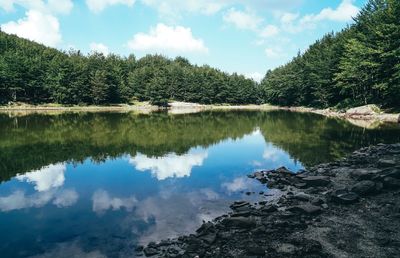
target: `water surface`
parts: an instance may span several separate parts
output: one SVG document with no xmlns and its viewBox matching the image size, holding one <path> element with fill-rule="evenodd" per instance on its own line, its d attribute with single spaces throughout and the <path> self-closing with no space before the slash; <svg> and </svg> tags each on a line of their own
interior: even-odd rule
<svg viewBox="0 0 400 258">
<path fill-rule="evenodd" d="M 31 115 L 18 117 L 0 114 L 0 257 L 68 257 L 75 255 L 82 257 L 134 257 L 134 246 L 193 232 L 201 223 L 229 211 L 229 205 L 233 200 L 246 199 L 255 202 L 269 197 L 258 193 L 263 190 L 268 196 L 268 191 L 255 181 L 249 179 L 245 176 L 254 170 L 275 168 L 285 166 L 295 171 L 323 162 L 335 160 L 360 147 L 383 142 L 388 143 L 400 141 L 400 129 L 397 125 L 387 126 L 371 130 L 361 128 L 344 121 L 311 114 L 290 113 L 285 111 L 259 112 L 242 111 L 238 112 L 207 112 L 194 114 L 174 115 L 159 113 L 148 115 L 139 115 L 131 113 L 69 113 L 58 115 Z M 250 197 L 245 192 L 255 192 Z"/>
</svg>

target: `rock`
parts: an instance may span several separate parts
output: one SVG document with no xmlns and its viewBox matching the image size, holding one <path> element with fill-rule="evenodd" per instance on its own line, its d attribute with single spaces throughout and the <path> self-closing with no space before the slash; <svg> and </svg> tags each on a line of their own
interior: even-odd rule
<svg viewBox="0 0 400 258">
<path fill-rule="evenodd" d="M 320 207 L 313 205 L 309 203 L 308 204 L 293 206 L 288 208 L 289 211 L 299 213 L 311 215 L 320 213 L 322 210 Z"/>
<path fill-rule="evenodd" d="M 384 158 L 386 159 L 382 159 L 378 160 L 378 166 L 382 168 L 391 167 L 392 167 L 396 166 L 397 162 L 395 160 L 391 159 L 390 159 Z"/>
<path fill-rule="evenodd" d="M 395 178 L 391 177 L 385 177 L 383 183 L 383 187 L 386 189 L 396 189 L 400 188 L 400 179 Z"/>
<path fill-rule="evenodd" d="M 209 233 L 209 234 L 199 237 L 200 239 L 204 241 L 208 244 L 211 244 L 215 242 L 217 235 L 216 233 Z"/>
<path fill-rule="evenodd" d="M 144 253 L 147 257 L 149 256 L 153 256 L 159 254 L 159 251 L 155 248 L 151 247 L 147 247 L 143 249 Z"/>
<path fill-rule="evenodd" d="M 298 193 L 297 193 L 291 198 L 296 199 L 302 201 L 308 201 L 312 199 L 313 198 L 309 195 L 304 193 L 305 192 L 300 192 Z"/>
<path fill-rule="evenodd" d="M 364 105 L 366 106 L 362 106 L 349 109 L 346 111 L 346 115 L 351 116 L 362 116 L 378 114 L 380 111 L 379 107 L 378 107 L 375 105 Z"/>
<path fill-rule="evenodd" d="M 276 249 L 276 252 L 286 255 L 293 254 L 296 252 L 297 248 L 293 245 L 289 243 L 284 243 L 280 244 Z"/>
<path fill-rule="evenodd" d="M 199 228 L 195 231 L 199 234 L 203 234 L 212 230 L 214 230 L 214 224 L 210 222 L 206 222 L 208 223 L 203 223 L 200 228 Z"/>
<path fill-rule="evenodd" d="M 256 224 L 255 220 L 250 218 L 244 217 L 228 217 L 230 218 L 225 218 L 222 222 L 225 226 L 229 227 L 244 228 L 251 228 L 256 226 Z"/>
<path fill-rule="evenodd" d="M 276 206 L 274 205 L 268 205 L 264 207 L 260 210 L 263 212 L 269 213 L 274 212 L 278 210 Z"/>
<path fill-rule="evenodd" d="M 355 169 L 351 171 L 351 176 L 359 180 L 368 180 L 378 175 L 382 172 L 382 170 L 371 168 L 363 168 L 359 169 Z"/>
<path fill-rule="evenodd" d="M 354 192 L 360 195 L 367 195 L 375 192 L 376 190 L 376 186 L 375 182 L 369 180 L 365 180 L 357 183 L 351 188 L 352 192 Z"/>
<path fill-rule="evenodd" d="M 337 203 L 342 204 L 351 204 L 357 202 L 359 199 L 359 197 L 356 193 L 352 192 L 348 192 L 344 190 L 336 190 L 333 194 L 332 196 L 332 200 Z"/>
<path fill-rule="evenodd" d="M 306 186 L 325 186 L 329 184 L 330 182 L 330 178 L 327 176 L 308 176 L 304 178 L 301 179 L 308 185 Z"/>
<path fill-rule="evenodd" d="M 247 254 L 252 255 L 260 256 L 264 256 L 265 255 L 265 251 L 262 247 L 255 245 L 251 245 L 246 248 Z"/>
</svg>

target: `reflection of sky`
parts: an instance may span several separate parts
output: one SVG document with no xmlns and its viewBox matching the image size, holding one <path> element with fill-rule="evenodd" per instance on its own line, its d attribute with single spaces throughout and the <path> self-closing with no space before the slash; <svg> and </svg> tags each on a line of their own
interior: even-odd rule
<svg viewBox="0 0 400 258">
<path fill-rule="evenodd" d="M 192 232 L 204 221 L 210 220 L 228 211 L 228 205 L 232 200 L 245 199 L 257 201 L 264 197 L 257 194 L 249 196 L 242 193 L 249 191 L 257 193 L 265 188 L 255 181 L 247 178 L 247 174 L 262 168 L 270 169 L 284 165 L 296 171 L 302 167 L 292 159 L 283 151 L 265 141 L 260 132 L 257 131 L 238 140 L 229 139 L 207 148 L 194 147 L 183 155 L 171 153 L 162 157 L 154 157 L 138 154 L 134 157 L 125 156 L 99 164 L 88 160 L 79 165 L 64 163 L 50 165 L 39 170 L 26 173 L 0 185 L 0 248 L 5 258 L 18 256 L 16 252 L 21 252 L 21 256 L 30 256 L 40 254 L 50 257 L 62 252 L 87 257 L 92 255 L 125 256 L 134 252 L 136 242 L 145 243 Z"/>
</svg>

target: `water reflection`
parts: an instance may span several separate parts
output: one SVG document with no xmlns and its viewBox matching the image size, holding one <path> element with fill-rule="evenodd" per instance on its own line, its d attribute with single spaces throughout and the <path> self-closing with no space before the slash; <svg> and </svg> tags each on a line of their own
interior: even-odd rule
<svg viewBox="0 0 400 258">
<path fill-rule="evenodd" d="M 152 175 L 159 180 L 163 180 L 174 177 L 180 178 L 190 176 L 192 168 L 195 166 L 201 166 L 208 155 L 207 152 L 203 151 L 200 152 L 196 151 L 195 152 L 189 151 L 189 153 L 182 155 L 178 155 L 174 153 L 168 154 L 162 157 L 149 157 L 140 153 L 138 153 L 135 157 L 131 158 L 129 162 L 134 165 L 137 170 L 141 171 L 145 171 L 150 170 Z"/>
<path fill-rule="evenodd" d="M 65 114 L 57 116 L 35 115 L 10 119 L 0 115 L 0 219 L 0 249 L 2 257 L 133 257 L 136 244 L 146 243 L 193 232 L 202 222 L 210 220 L 228 211 L 231 201 L 241 199 L 256 202 L 270 197 L 258 192 L 270 193 L 256 181 L 247 178 L 247 174 L 257 169 L 270 169 L 282 166 L 295 170 L 321 162 L 335 159 L 359 147 L 380 142 L 391 142 L 400 141 L 400 131 L 396 126 L 371 130 L 364 130 L 342 121 L 308 114 L 296 114 L 285 112 L 207 112 L 198 114 L 172 116 L 165 114 L 144 115 L 124 114 Z M 248 196 L 246 192 L 256 193 Z"/>
<path fill-rule="evenodd" d="M 66 165 L 63 163 L 59 163 L 61 164 L 50 165 L 38 170 L 26 173 L 26 174 L 16 176 L 16 180 L 17 179 L 21 181 L 26 181 L 35 185 L 34 189 L 40 192 L 47 191 L 52 188 L 56 188 L 61 186 L 64 184 L 65 178 L 64 174 L 66 170 Z"/>
</svg>

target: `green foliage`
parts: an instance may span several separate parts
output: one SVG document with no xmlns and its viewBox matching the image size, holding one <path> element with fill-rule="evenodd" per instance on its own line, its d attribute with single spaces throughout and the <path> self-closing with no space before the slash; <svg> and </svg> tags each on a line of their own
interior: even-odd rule
<svg viewBox="0 0 400 258">
<path fill-rule="evenodd" d="M 304 53 L 296 57 L 289 63 L 285 65 L 267 73 L 261 84 L 264 99 L 269 103 L 290 106 L 300 105 L 318 107 L 338 106 L 342 107 L 369 104 L 377 104 L 384 107 L 400 108 L 400 2 L 396 0 L 370 0 L 355 19 L 355 24 L 336 34 L 330 33 L 314 44 Z"/>
<path fill-rule="evenodd" d="M 0 32 L 0 104 L 12 101 L 21 101 L 35 104 L 40 103 L 81 104 L 97 104 L 128 103 L 133 99 L 150 102 L 155 105 L 162 106 L 168 106 L 168 100 L 187 101 L 209 104 L 218 103 L 245 104 L 254 103 L 260 96 L 258 88 L 255 82 L 242 76 L 227 74 L 207 66 L 200 66 L 191 65 L 189 61 L 182 57 L 178 57 L 173 60 L 159 55 L 149 55 L 137 60 L 133 54 L 126 58 L 115 55 L 105 56 L 99 53 L 93 53 L 88 56 L 84 56 L 78 51 L 72 51 L 65 53 L 15 36 Z"/>
</svg>

